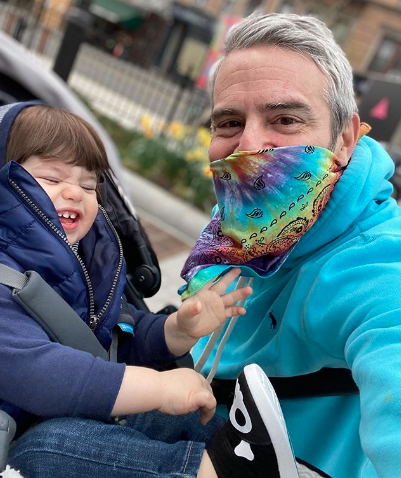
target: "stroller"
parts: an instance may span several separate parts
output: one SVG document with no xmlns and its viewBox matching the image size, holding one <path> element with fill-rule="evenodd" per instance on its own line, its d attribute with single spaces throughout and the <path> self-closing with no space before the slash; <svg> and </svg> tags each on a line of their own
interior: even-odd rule
<svg viewBox="0 0 401 478">
<path fill-rule="evenodd" d="M 138 309 L 149 311 L 144 299 L 153 296 L 160 288 L 161 277 L 159 264 L 155 253 L 132 204 L 124 189 L 120 159 L 116 148 L 109 136 L 86 105 L 75 95 L 57 75 L 41 68 L 23 48 L 20 44 L 7 35 L 0 31 L 0 106 L 19 101 L 39 100 L 51 105 L 63 108 L 78 114 L 94 126 L 105 145 L 109 160 L 110 168 L 101 187 L 102 202 L 121 240 L 125 259 L 127 264 L 127 285 L 125 293 L 128 301 Z M 0 412 L 0 473 L 6 468 L 8 448 L 15 432 L 13 421 L 5 412 Z M 170 313 L 176 308 L 168 306 L 160 313 Z"/>
</svg>

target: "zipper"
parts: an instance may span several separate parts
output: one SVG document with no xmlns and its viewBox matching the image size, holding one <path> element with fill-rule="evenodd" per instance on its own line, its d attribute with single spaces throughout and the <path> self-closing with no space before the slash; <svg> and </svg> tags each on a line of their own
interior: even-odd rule
<svg viewBox="0 0 401 478">
<path fill-rule="evenodd" d="M 95 315 L 94 296 L 93 289 L 89 274 L 83 261 L 76 251 L 75 252 L 72 246 L 69 242 L 64 232 L 60 231 L 55 225 L 23 191 L 13 180 L 9 179 L 11 185 L 28 205 L 53 232 L 67 245 L 74 255 L 81 267 L 87 287 L 89 299 L 89 326 L 93 332 L 94 332 L 102 317 L 107 309 L 113 298 L 122 267 L 123 261 L 123 254 L 121 241 L 113 225 L 104 208 L 99 205 L 98 208 L 103 214 L 107 222 L 114 234 L 119 248 L 119 261 L 116 273 L 113 280 L 111 289 L 104 305 L 97 316 Z"/>
<path fill-rule="evenodd" d="M 121 241 L 115 228 L 105 209 L 99 204 L 99 209 L 102 213 L 114 235 L 118 245 L 119 251 L 119 260 L 110 291 L 105 303 L 97 316 L 96 324 L 94 324 L 94 329 L 100 321 L 100 319 L 104 314 L 107 309 L 113 298 L 123 265 L 123 249 Z"/>
</svg>

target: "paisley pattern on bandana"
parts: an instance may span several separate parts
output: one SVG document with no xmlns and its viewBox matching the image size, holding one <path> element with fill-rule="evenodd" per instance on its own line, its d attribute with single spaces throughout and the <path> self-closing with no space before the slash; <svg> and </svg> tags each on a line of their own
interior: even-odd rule
<svg viewBox="0 0 401 478">
<path fill-rule="evenodd" d="M 235 153 L 225 159 L 210 163 L 219 210 L 202 233 L 184 266 L 181 276 L 188 282 L 192 281 L 191 287 L 184 292 L 183 298 L 191 295 L 210 279 L 230 266 L 241 266 L 253 272 L 244 275 L 270 276 L 277 271 L 301 237 L 312 227 L 329 199 L 332 191 L 343 171 L 339 162 L 334 153 L 324 148 L 312 146 L 296 146 L 264 150 Z M 205 273 L 196 274 L 208 266 L 218 266 Z"/>
</svg>

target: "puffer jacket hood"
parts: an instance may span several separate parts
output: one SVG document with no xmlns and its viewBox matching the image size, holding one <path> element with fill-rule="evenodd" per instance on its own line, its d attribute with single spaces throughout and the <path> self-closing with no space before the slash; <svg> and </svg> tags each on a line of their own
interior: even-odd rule
<svg viewBox="0 0 401 478">
<path fill-rule="evenodd" d="M 33 100 L 31 101 L 14 103 L 0 107 L 0 167 L 4 165 L 5 161 L 6 147 L 9 133 L 10 129 L 13 124 L 15 119 L 22 110 L 28 107 L 37 105 L 44 104 L 44 103 L 38 100 Z"/>
</svg>

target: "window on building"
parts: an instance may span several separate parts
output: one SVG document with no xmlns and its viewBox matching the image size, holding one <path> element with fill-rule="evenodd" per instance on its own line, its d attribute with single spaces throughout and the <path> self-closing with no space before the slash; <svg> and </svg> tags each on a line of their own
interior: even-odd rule
<svg viewBox="0 0 401 478">
<path fill-rule="evenodd" d="M 177 72 L 182 76 L 188 77 L 194 80 L 202 73 L 204 62 L 208 49 L 208 45 L 195 38 L 187 37 L 184 42 L 177 59 Z"/>
<path fill-rule="evenodd" d="M 377 49 L 374 57 L 368 69 L 371 71 L 387 74 L 396 75 L 401 77 L 401 36 L 393 35 L 390 34 L 383 37 Z"/>
<path fill-rule="evenodd" d="M 306 15 L 310 15 L 320 19 L 329 27 L 338 43 L 342 45 L 346 39 L 353 19 L 350 15 L 340 10 L 340 8 L 336 5 L 329 7 L 325 4 L 313 1 L 308 3 L 305 13 Z"/>
</svg>

